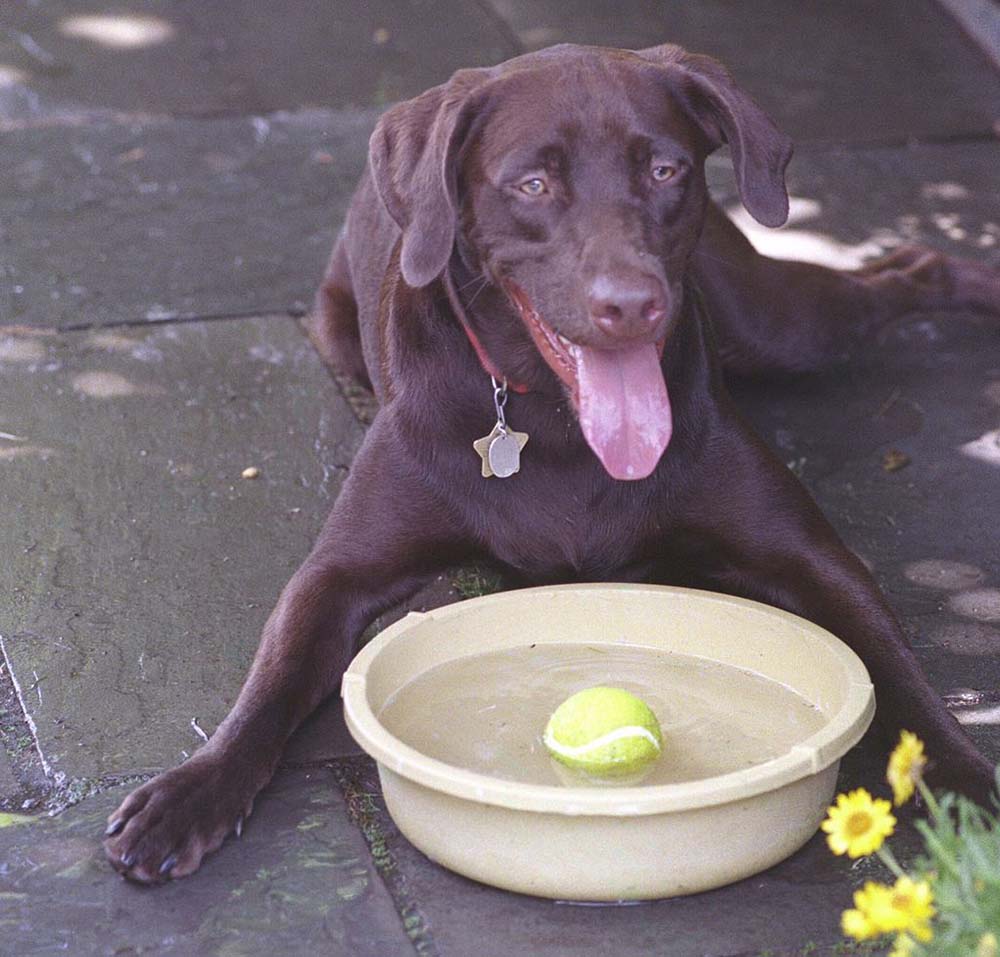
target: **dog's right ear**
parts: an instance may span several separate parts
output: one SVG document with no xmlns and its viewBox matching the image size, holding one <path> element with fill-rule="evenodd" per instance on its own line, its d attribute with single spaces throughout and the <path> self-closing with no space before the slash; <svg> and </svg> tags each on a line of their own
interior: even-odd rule
<svg viewBox="0 0 1000 957">
<path fill-rule="evenodd" d="M 377 190 L 387 210 L 402 231 L 401 267 L 404 279 L 412 287 L 422 287 L 434 280 L 445 269 L 454 245 L 457 211 L 457 155 L 465 138 L 472 115 L 472 94 L 481 88 L 492 73 L 484 68 L 459 71 L 446 83 L 392 108 L 380 118 L 369 142 L 369 164 Z"/>
<path fill-rule="evenodd" d="M 738 186 L 743 204 L 758 222 L 773 227 L 782 225 L 788 216 L 788 199 L 784 176 L 792 151 L 791 141 L 777 129 L 771 120 L 735 83 L 728 71 L 721 63 L 705 55 L 691 54 L 671 43 L 637 52 L 640 57 L 658 64 L 670 78 L 675 92 L 715 146 L 727 141 L 731 148 Z"/>
</svg>

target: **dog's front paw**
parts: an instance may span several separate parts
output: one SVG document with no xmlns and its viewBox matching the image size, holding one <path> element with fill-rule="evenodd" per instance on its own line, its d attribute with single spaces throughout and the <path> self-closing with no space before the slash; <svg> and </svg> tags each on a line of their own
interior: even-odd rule
<svg viewBox="0 0 1000 957">
<path fill-rule="evenodd" d="M 229 763 L 208 751 L 198 753 L 183 765 L 162 773 L 132 792 L 109 818 L 103 847 L 112 866 L 125 877 L 144 884 L 154 884 L 190 875 L 197 870 L 205 856 L 219 848 L 229 833 L 241 834 L 244 821 L 250 814 L 256 789 L 248 781 L 247 776 L 232 768 Z"/>
</svg>

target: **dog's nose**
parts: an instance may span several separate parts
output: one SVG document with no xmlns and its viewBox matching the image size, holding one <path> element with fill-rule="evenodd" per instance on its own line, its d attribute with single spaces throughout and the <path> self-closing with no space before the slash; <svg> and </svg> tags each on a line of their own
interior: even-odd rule
<svg viewBox="0 0 1000 957">
<path fill-rule="evenodd" d="M 644 273 L 637 273 L 627 277 L 604 274 L 597 276 L 590 284 L 587 295 L 588 310 L 594 323 L 606 333 L 617 338 L 634 338 L 648 333 L 665 315 L 667 303 L 667 294 L 662 282 L 655 277 Z"/>
</svg>

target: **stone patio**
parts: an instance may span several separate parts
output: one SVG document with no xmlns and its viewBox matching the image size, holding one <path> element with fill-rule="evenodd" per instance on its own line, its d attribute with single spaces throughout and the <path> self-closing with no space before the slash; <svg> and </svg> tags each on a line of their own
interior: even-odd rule
<svg viewBox="0 0 1000 957">
<path fill-rule="evenodd" d="M 471 66 L 564 40 L 639 47 L 668 39 L 721 57 L 800 146 L 789 172 L 793 220 L 778 233 L 751 232 L 773 255 L 808 256 L 846 267 L 902 241 L 920 240 L 964 256 L 1000 263 L 1000 147 L 993 136 L 1000 102 L 999 72 L 933 0 L 654 3 L 479 0 L 196 4 L 131 0 L 113 6 L 118 32 L 93 33 L 74 3 L 10 0 L 0 14 L 0 505 L 0 949 L 0 954 L 168 954 L 533 955 L 605 954 L 728 957 L 840 953 L 838 915 L 870 868 L 832 859 L 818 838 L 772 871 L 711 894 L 628 907 L 583 907 L 526 898 L 477 885 L 431 864 L 396 831 L 381 802 L 373 764 L 353 745 L 333 700 L 294 738 L 275 783 L 262 797 L 241 841 L 230 841 L 195 877 L 151 892 L 118 880 L 99 854 L 101 822 L 131 784 L 188 756 L 228 710 L 278 592 L 309 547 L 364 436 L 363 408 L 331 378 L 298 325 L 335 236 L 380 108 Z M 733 386 L 759 431 L 800 476 L 891 597 L 935 686 L 976 720 L 969 728 L 988 753 L 1000 758 L 1000 730 L 988 710 L 1000 700 L 1000 483 L 1000 330 L 985 316 L 921 314 L 897 324 L 850 367 L 806 380 Z M 872 780 L 883 757 L 862 746 L 844 760 L 842 785 Z M 410 603 L 422 608 L 457 599 L 469 585 L 456 570 Z M 727 161 L 711 160 L 712 189 L 740 220 Z M 905 468 L 886 470 L 889 451 L 905 454 Z"/>
</svg>

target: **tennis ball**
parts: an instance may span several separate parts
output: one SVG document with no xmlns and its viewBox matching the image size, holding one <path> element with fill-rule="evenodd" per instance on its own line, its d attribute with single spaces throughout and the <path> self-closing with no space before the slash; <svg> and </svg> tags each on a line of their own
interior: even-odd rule
<svg viewBox="0 0 1000 957">
<path fill-rule="evenodd" d="M 657 758 L 662 748 L 662 735 L 656 716 L 642 700 L 623 689 L 600 686 L 578 692 L 562 703 L 551 716 L 542 738 L 552 757 L 566 766 L 593 774 L 608 777 L 629 775 L 639 772 Z"/>
</svg>

